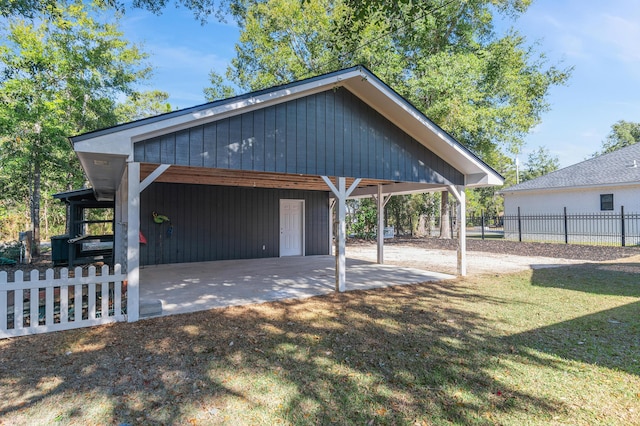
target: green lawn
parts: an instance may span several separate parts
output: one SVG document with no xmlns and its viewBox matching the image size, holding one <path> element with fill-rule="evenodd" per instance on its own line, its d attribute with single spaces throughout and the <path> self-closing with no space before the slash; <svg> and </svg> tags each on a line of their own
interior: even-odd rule
<svg viewBox="0 0 640 426">
<path fill-rule="evenodd" d="M 640 265 L 628 263 L 566 267 L 345 294 L 218 310 L 70 332 L 0 341 L 0 424 L 356 424 L 415 424 L 545 425 L 640 424 Z"/>
</svg>

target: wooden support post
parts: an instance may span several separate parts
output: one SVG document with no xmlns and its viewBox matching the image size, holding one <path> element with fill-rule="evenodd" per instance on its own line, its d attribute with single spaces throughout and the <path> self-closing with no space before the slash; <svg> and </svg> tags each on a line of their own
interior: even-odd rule
<svg viewBox="0 0 640 426">
<path fill-rule="evenodd" d="M 458 202 L 457 211 L 458 242 L 457 257 L 457 274 L 460 276 L 467 276 L 466 243 L 466 196 L 464 186 L 457 187 L 453 186 L 449 186 L 449 192 L 454 195 L 454 196 Z"/>
<path fill-rule="evenodd" d="M 334 221 L 334 213 L 336 201 L 335 199 L 331 199 L 329 203 L 329 255 L 334 255 L 334 229 L 333 225 Z"/>
<path fill-rule="evenodd" d="M 336 291 L 343 292 L 346 290 L 346 214 L 346 196 L 344 195 L 346 192 L 346 179 L 343 177 L 338 177 L 338 189 L 341 195 L 338 201 L 338 237 L 337 252 L 336 275 Z"/>
<path fill-rule="evenodd" d="M 127 191 L 127 287 L 127 317 L 129 322 L 136 322 L 139 318 L 139 240 L 140 218 L 140 163 L 136 162 L 129 162 L 127 169 L 128 186 Z"/>
<path fill-rule="evenodd" d="M 336 273 L 335 290 L 343 293 L 346 289 L 346 200 L 360 182 L 362 180 L 357 178 L 347 190 L 346 185 L 346 178 L 342 177 L 337 177 L 337 186 L 326 176 L 321 176 L 336 197 L 336 201 L 338 206 L 337 222 L 338 226 L 336 260 Z"/>
<path fill-rule="evenodd" d="M 127 216 L 127 205 L 128 201 L 126 189 L 128 178 L 127 172 L 125 173 L 116 191 L 115 199 L 114 218 L 115 223 L 114 230 L 113 257 L 113 264 L 119 264 L 124 268 L 126 264 L 126 248 L 125 243 L 126 239 L 124 234 L 126 229 L 123 224 L 126 222 Z"/>
<path fill-rule="evenodd" d="M 378 185 L 378 192 L 376 197 L 377 205 L 377 215 L 378 222 L 377 229 L 377 264 L 384 264 L 384 210 L 386 205 L 390 199 L 391 193 L 384 197 L 382 185 Z"/>
<path fill-rule="evenodd" d="M 458 241 L 459 239 L 458 248 L 458 258 L 457 267 L 458 275 L 463 276 L 467 275 L 466 241 L 466 195 L 464 187 L 460 187 L 460 199 L 458 207 Z"/>
<path fill-rule="evenodd" d="M 377 217 L 378 221 L 377 230 L 377 264 L 383 264 L 384 262 L 384 200 L 384 196 L 382 190 L 382 185 L 378 185 L 377 200 Z"/>
</svg>

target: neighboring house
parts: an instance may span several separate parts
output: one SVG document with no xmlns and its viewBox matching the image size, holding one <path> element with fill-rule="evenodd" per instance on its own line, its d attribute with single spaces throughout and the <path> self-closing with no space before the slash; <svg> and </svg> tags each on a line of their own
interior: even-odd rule
<svg viewBox="0 0 640 426">
<path fill-rule="evenodd" d="M 70 138 L 97 199 L 115 201 L 114 258 L 123 265 L 128 277 L 129 321 L 136 321 L 140 266 L 167 263 L 287 256 L 327 255 L 331 252 L 332 229 L 331 210 L 336 209 L 337 245 L 336 290 L 345 290 L 344 235 L 347 197 L 377 196 L 380 209 L 389 195 L 448 190 L 459 200 L 460 218 L 465 216 L 465 189 L 502 184 L 503 178 L 364 67 L 356 67 L 284 85 L 124 124 Z M 463 222 L 459 255 L 459 274 L 465 274 Z M 141 233 L 147 244 L 140 244 Z"/>
<path fill-rule="evenodd" d="M 638 222 L 637 216 L 640 212 L 640 144 L 636 144 L 576 164 L 499 191 L 504 197 L 505 227 L 505 238 L 512 239 L 555 241 L 565 242 L 565 237 L 571 242 L 588 242 L 619 243 L 622 235 L 622 210 L 628 216 L 625 221 L 625 232 L 635 238 L 638 234 Z M 520 224 L 518 228 L 518 215 Z M 567 223 L 565 228 L 565 215 Z"/>
</svg>

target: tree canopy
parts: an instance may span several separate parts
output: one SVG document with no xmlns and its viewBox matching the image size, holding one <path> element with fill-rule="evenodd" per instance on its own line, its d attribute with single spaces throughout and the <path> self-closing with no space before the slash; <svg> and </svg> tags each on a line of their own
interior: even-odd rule
<svg viewBox="0 0 640 426">
<path fill-rule="evenodd" d="M 610 132 L 605 140 L 602 144 L 602 151 L 594 153 L 594 156 L 608 153 L 640 142 L 640 123 L 636 122 L 630 122 L 621 120 L 613 124 Z"/>
<path fill-rule="evenodd" d="M 3 41 L 0 47 L 0 100 L 0 174 L 12 177 L 3 181 L 2 200 L 28 200 L 29 213 L 36 238 L 38 240 L 41 194 L 70 189 L 83 182 L 83 177 L 68 140 L 68 136 L 116 124 L 118 120 L 115 106 L 121 96 L 135 94 L 134 84 L 147 77 L 151 69 L 144 64 L 146 56 L 138 47 L 127 42 L 115 24 L 96 20 L 96 10 L 80 1 L 66 5 L 55 5 L 57 12 L 40 14 L 36 19 L 15 18 L 10 20 L 2 30 Z"/>
<path fill-rule="evenodd" d="M 525 9 L 529 2 L 508 0 L 494 1 L 485 0 L 437 2 L 399 2 L 369 1 L 357 6 L 358 2 L 325 0 L 266 0 L 241 2 L 244 7 L 235 11 L 234 17 L 242 29 L 236 55 L 227 71 L 227 78 L 242 90 L 251 91 L 359 64 L 365 65 L 438 124 L 492 165 L 499 166 L 499 151 L 518 152 L 528 131 L 540 121 L 540 115 L 550 107 L 546 100 L 549 87 L 565 83 L 572 69 L 547 64 L 544 55 L 528 45 L 523 37 L 513 30 L 500 37 L 493 34 L 493 13 L 517 14 Z M 221 87 L 220 81 L 212 81 L 213 87 Z"/>
<path fill-rule="evenodd" d="M 529 153 L 523 172 L 521 174 L 521 182 L 534 179 L 552 172 L 559 169 L 559 160 L 557 156 L 552 156 L 546 147 L 538 147 L 537 149 Z"/>
<path fill-rule="evenodd" d="M 147 0 L 134 0 L 130 2 L 119 0 L 95 0 L 91 3 L 97 7 L 114 9 L 119 12 L 125 12 L 127 7 L 143 9 L 156 14 L 162 13 L 171 3 L 176 7 L 184 7 L 193 12 L 195 18 L 204 24 L 213 16 L 217 19 L 224 20 L 224 16 L 228 8 L 234 3 L 241 0 Z M 1 0 L 0 5 L 0 16 L 11 17 L 33 18 L 44 15 L 51 17 L 59 14 L 60 8 L 64 8 L 71 4 L 79 2 L 78 0 Z"/>
<path fill-rule="evenodd" d="M 116 118 L 119 123 L 137 120 L 165 113 L 171 112 L 172 108 L 168 100 L 170 95 L 166 92 L 155 90 L 150 91 L 130 94 L 124 102 L 118 104 L 115 109 Z"/>
</svg>

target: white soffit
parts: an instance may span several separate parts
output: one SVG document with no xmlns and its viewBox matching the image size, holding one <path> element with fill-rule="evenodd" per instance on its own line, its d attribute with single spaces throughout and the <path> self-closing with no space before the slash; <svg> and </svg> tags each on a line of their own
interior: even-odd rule
<svg viewBox="0 0 640 426">
<path fill-rule="evenodd" d="M 79 153 L 78 157 L 91 182 L 94 189 L 94 193 L 98 201 L 110 201 L 114 199 L 114 195 L 124 172 L 126 163 L 126 156 L 122 155 L 116 155 L 97 153 Z"/>
</svg>

